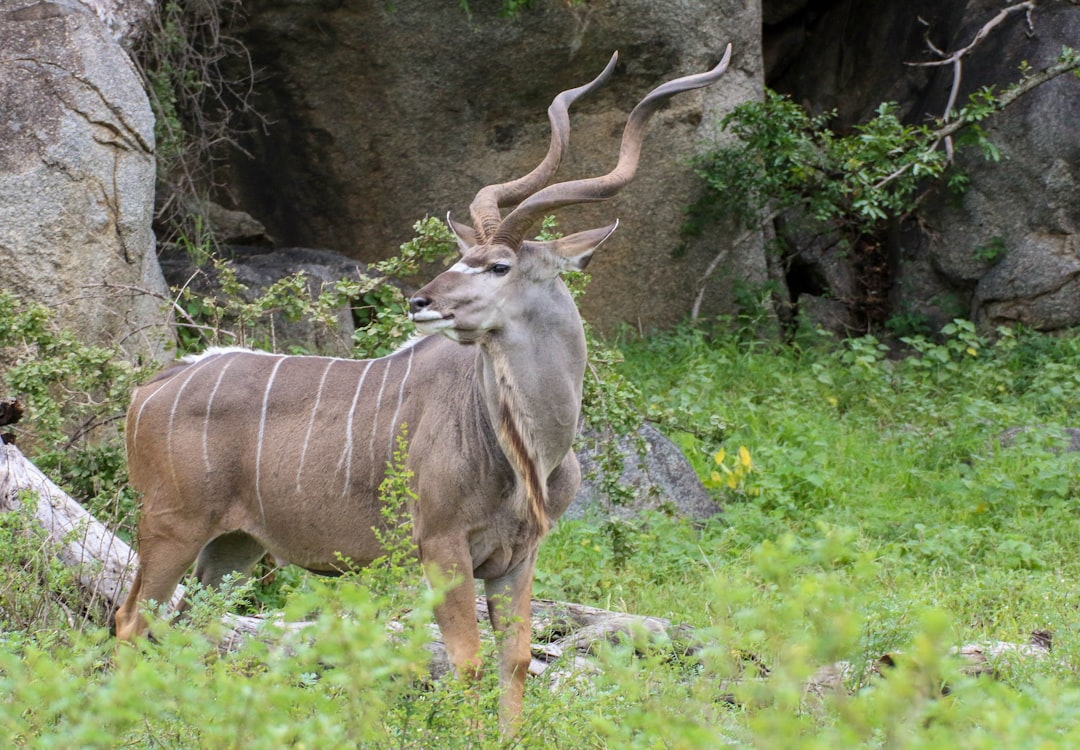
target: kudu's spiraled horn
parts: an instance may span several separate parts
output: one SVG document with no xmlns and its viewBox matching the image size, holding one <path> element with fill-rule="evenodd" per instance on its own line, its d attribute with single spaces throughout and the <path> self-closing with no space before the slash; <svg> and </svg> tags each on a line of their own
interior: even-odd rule
<svg viewBox="0 0 1080 750">
<path fill-rule="evenodd" d="M 730 43 L 721 61 L 710 71 L 676 79 L 660 85 L 643 98 L 630 115 L 624 130 L 618 163 L 612 171 L 602 176 L 552 184 L 526 198 L 502 220 L 491 237 L 496 241 L 514 248 L 522 240 L 529 229 L 539 218 L 561 207 L 574 204 L 603 201 L 611 198 L 632 179 L 636 171 L 648 121 L 664 101 L 678 93 L 706 86 L 716 81 L 727 69 L 731 55 Z"/>
<path fill-rule="evenodd" d="M 470 213 L 478 239 L 482 242 L 489 240 L 498 228 L 501 220 L 500 208 L 516 205 L 533 193 L 544 187 L 554 176 L 559 166 L 569 139 L 569 124 L 568 109 L 574 101 L 600 87 L 611 76 L 619 55 L 615 52 L 602 72 L 589 83 L 560 93 L 553 100 L 547 111 L 551 128 L 551 139 L 548 152 L 542 162 L 528 174 L 513 181 L 486 186 L 478 192 L 470 205 Z"/>
</svg>

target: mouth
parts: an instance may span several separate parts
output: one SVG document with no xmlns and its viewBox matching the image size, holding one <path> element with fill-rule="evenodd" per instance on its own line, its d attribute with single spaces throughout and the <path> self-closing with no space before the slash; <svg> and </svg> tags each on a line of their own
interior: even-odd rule
<svg viewBox="0 0 1080 750">
<path fill-rule="evenodd" d="M 453 326 L 453 315 L 445 315 L 433 310 L 423 310 L 410 314 L 410 318 L 416 325 L 418 330 L 424 334 L 428 334 L 442 331 Z"/>
<path fill-rule="evenodd" d="M 446 316 L 436 310 L 428 309 L 422 309 L 415 312 L 411 312 L 409 316 L 412 321 L 416 323 L 429 322 L 448 319 L 453 317 L 452 315 Z"/>
<path fill-rule="evenodd" d="M 454 341 L 464 344 L 475 343 L 485 334 L 482 330 L 464 329 L 458 328 L 453 314 L 444 315 L 433 311 L 423 310 L 409 316 L 416 326 L 417 332 L 423 335 L 441 334 Z"/>
</svg>

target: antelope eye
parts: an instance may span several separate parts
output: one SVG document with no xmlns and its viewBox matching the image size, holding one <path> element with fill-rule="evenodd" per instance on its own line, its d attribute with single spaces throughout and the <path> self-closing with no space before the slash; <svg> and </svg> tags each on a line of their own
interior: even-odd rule
<svg viewBox="0 0 1080 750">
<path fill-rule="evenodd" d="M 488 271 L 497 276 L 504 276 L 511 270 L 511 266 L 509 264 L 501 263 L 494 263 L 488 269 Z"/>
</svg>

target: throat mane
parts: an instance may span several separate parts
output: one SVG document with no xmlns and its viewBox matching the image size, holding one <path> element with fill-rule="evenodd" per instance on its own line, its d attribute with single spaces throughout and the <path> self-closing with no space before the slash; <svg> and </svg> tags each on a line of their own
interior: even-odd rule
<svg viewBox="0 0 1080 750">
<path fill-rule="evenodd" d="M 498 397 L 497 430 L 499 442 L 525 489 L 525 508 L 521 509 L 537 537 L 543 536 L 551 528 L 547 510 L 546 478 L 542 474 L 536 454 L 532 416 L 521 406 L 521 394 L 505 356 L 495 347 L 489 347 L 496 380 Z"/>
</svg>

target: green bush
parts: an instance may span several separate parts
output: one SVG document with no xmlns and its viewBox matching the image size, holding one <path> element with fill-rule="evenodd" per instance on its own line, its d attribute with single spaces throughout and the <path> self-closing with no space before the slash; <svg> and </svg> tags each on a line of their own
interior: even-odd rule
<svg viewBox="0 0 1080 750">
<path fill-rule="evenodd" d="M 116 436 L 132 387 L 151 370 L 129 361 L 116 350 L 85 343 L 70 331 L 59 328 L 45 305 L 22 300 L 8 291 L 0 290 L 0 395 L 19 397 L 27 411 L 22 421 L 10 428 L 23 451 L 72 495 L 84 499 L 89 509 L 122 525 L 129 522 L 135 501 L 127 486 L 123 448 Z"/>
</svg>

